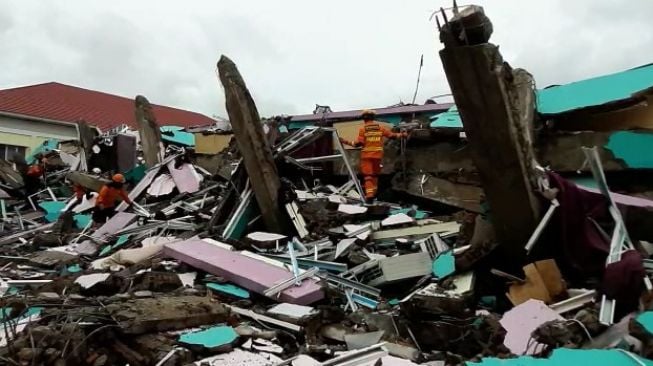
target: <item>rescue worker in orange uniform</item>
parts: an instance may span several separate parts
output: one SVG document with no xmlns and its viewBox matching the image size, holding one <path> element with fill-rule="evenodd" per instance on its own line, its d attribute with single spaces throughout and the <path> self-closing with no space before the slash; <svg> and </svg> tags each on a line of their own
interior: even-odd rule
<svg viewBox="0 0 653 366">
<path fill-rule="evenodd" d="M 364 124 L 359 130 L 359 135 L 355 141 L 348 141 L 341 138 L 342 143 L 350 146 L 357 147 L 362 146 L 360 157 L 360 171 L 363 176 L 365 197 L 368 202 L 373 200 L 376 196 L 378 188 L 378 176 L 381 172 L 384 149 L 384 139 L 389 138 L 393 139 L 407 136 L 406 132 L 400 133 L 395 133 L 384 127 L 374 120 L 376 113 L 372 110 L 364 110 L 361 114 Z"/>
<path fill-rule="evenodd" d="M 48 159 L 37 157 L 35 163 L 29 166 L 23 178 L 24 178 L 26 193 L 26 197 L 34 194 L 40 190 L 44 181 L 45 177 L 45 165 Z"/>
<path fill-rule="evenodd" d="M 102 224 L 115 215 L 116 211 L 115 209 L 117 201 L 121 198 L 125 202 L 130 205 L 133 203 L 124 188 L 125 179 L 123 175 L 118 173 L 112 176 L 112 181 L 106 184 L 102 187 L 96 200 L 93 216 L 93 221 L 97 224 Z"/>
</svg>

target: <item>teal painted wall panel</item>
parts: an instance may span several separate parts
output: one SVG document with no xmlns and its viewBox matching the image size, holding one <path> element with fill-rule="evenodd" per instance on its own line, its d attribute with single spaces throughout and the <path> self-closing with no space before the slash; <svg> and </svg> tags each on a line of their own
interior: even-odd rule
<svg viewBox="0 0 653 366">
<path fill-rule="evenodd" d="M 570 366 L 574 365 L 609 366 L 636 366 L 640 365 L 653 366 L 653 361 L 636 356 L 632 354 L 629 355 L 617 349 L 611 349 L 607 350 L 599 349 L 590 350 L 559 348 L 554 350 L 551 356 L 547 359 L 537 358 L 526 356 L 510 359 L 484 358 L 480 363 L 472 362 L 467 362 L 466 366 Z"/>
<path fill-rule="evenodd" d="M 628 168 L 653 168 L 653 133 L 625 131 L 613 132 L 604 148 L 610 149 L 615 157 L 624 161 Z"/>
<path fill-rule="evenodd" d="M 187 344 L 203 346 L 209 348 L 215 348 L 229 344 L 235 341 L 238 337 L 238 335 L 232 327 L 226 326 L 216 326 L 204 330 L 183 334 L 179 338 L 179 342 Z"/>
</svg>

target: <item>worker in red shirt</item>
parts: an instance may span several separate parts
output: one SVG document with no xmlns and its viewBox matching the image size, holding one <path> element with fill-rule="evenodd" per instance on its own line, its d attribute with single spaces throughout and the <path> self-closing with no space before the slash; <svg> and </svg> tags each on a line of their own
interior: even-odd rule
<svg viewBox="0 0 653 366">
<path fill-rule="evenodd" d="M 123 175 L 118 173 L 112 176 L 112 181 L 106 184 L 102 187 L 96 200 L 93 216 L 93 221 L 97 224 L 102 224 L 115 215 L 116 211 L 115 209 L 117 201 L 121 198 L 125 202 L 130 205 L 133 203 L 124 188 L 125 179 Z"/>
<path fill-rule="evenodd" d="M 357 147 L 362 146 L 360 157 L 360 171 L 364 178 L 364 185 L 365 197 L 367 201 L 372 201 L 376 196 L 378 188 L 378 176 L 381 172 L 384 149 L 384 138 L 389 138 L 393 139 L 407 136 L 406 132 L 400 133 L 395 133 L 384 127 L 374 120 L 376 113 L 372 110 L 364 110 L 361 114 L 364 124 L 359 130 L 359 134 L 356 140 L 350 141 L 341 138 L 341 143 L 351 146 Z"/>
<path fill-rule="evenodd" d="M 73 183 L 73 192 L 75 197 L 76 203 L 77 204 L 81 203 L 85 194 L 86 194 L 86 190 L 83 186 L 78 183 Z"/>
</svg>

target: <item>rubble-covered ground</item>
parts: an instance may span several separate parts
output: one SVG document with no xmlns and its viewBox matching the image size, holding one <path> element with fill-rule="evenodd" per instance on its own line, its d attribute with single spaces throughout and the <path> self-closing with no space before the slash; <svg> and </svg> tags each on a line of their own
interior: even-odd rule
<svg viewBox="0 0 653 366">
<path fill-rule="evenodd" d="M 518 167 L 479 166 L 469 155 L 462 126 L 448 132 L 419 121 L 410 122 L 413 142 L 402 141 L 399 157 L 403 169 L 382 176 L 378 199 L 366 202 L 351 152 L 341 148 L 337 130 L 326 122 L 289 131 L 286 119 L 261 120 L 235 64 L 224 56 L 218 64 L 236 141 L 220 136 L 224 149 L 206 143 L 200 153 L 189 131 L 178 128 L 160 128 L 146 98 L 136 97 L 137 130 L 108 131 L 101 135 L 80 121 L 78 141 L 48 141 L 25 161 L 0 161 L 0 300 L 1 304 L 0 355 L 1 365 L 245 365 L 249 366 L 464 365 L 500 366 L 549 365 L 653 365 L 652 259 L 651 230 L 653 200 L 609 191 L 598 149 L 566 144 L 595 188 L 577 186 L 562 173 L 537 165 L 532 145 L 549 143 L 531 140 L 532 120 L 511 142 Z M 470 47 L 488 41 L 492 26 L 480 7 L 471 6 L 444 22 L 440 30 L 445 47 Z M 533 230 L 514 223 L 528 223 L 504 208 L 525 204 L 514 199 L 499 201 L 504 209 L 493 211 L 486 199 L 483 183 L 504 175 L 520 176 L 520 197 L 532 198 Z M 107 222 L 93 222 L 92 216 L 99 190 L 119 171 L 125 175 L 130 203 L 121 202 Z M 651 186 L 623 175 L 620 183 L 651 193 Z M 522 113 L 517 98 L 500 111 L 533 118 L 533 113 Z M 527 240 L 505 243 L 512 229 L 530 235 Z M 515 187 L 493 185 L 499 197 Z M 222 134 L 207 127 L 200 133 Z M 27 174 L 38 165 L 40 176 Z M 460 119 L 457 109 L 447 116 Z M 506 76 L 513 71 L 502 63 Z"/>
<path fill-rule="evenodd" d="M 564 362 L 579 357 L 637 364 L 648 363 L 634 354 L 650 355 L 653 313 L 639 312 L 641 272 L 623 267 L 610 275 L 627 276 L 632 286 L 626 289 L 615 288 L 623 279 L 600 278 L 599 274 L 572 268 L 582 261 L 572 253 L 528 258 L 521 269 L 503 252 L 494 236 L 490 211 L 481 214 L 441 207 L 421 207 L 386 190 L 374 204 L 362 203 L 354 180 L 302 169 L 282 159 L 276 160 L 283 177 L 280 208 L 287 231 L 282 234 L 266 232 L 234 145 L 222 152 L 222 174 L 211 174 L 192 163 L 192 155 L 177 148 L 168 148 L 165 160 L 149 169 L 139 166 L 129 173 L 130 196 L 137 204 L 119 206 L 119 212 L 104 225 L 94 225 L 89 217 L 102 177 L 73 170 L 61 161 L 61 150 L 46 151 L 46 190 L 28 199 L 4 179 L 2 254 L 1 258 L 3 329 L 0 339 L 2 364 L 75 365 L 283 365 L 411 365 L 499 364 L 499 360 Z M 602 324 L 606 290 L 619 299 L 609 324 Z M 78 205 L 69 195 L 72 182 L 83 183 L 89 191 Z M 557 228 L 544 233 L 551 240 L 560 234 Z M 516 358 L 525 354 L 543 358 Z M 591 251 L 584 260 L 592 265 Z M 534 251 L 546 244 L 539 240 Z"/>
</svg>

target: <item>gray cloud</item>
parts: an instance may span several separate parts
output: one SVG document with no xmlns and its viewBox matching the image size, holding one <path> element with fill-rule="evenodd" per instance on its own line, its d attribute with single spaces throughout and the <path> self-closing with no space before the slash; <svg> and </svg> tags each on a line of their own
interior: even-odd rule
<svg viewBox="0 0 653 366">
<path fill-rule="evenodd" d="M 92 2 L 81 0 L 58 2 L 0 0 L 0 44 L 4 44 L 1 60 L 0 88 L 56 81 L 127 96 L 143 94 L 154 102 L 212 114 L 225 115 L 222 91 L 215 73 L 215 64 L 221 54 L 226 54 L 236 62 L 256 100 L 261 114 L 310 113 L 316 103 L 329 105 L 335 109 L 378 107 L 412 99 L 419 56 L 424 53 L 424 67 L 418 102 L 449 90 L 437 52 L 441 47 L 437 39 L 434 22 L 429 22 L 430 12 L 442 6 L 450 6 L 450 1 L 334 0 L 324 3 L 297 0 L 275 1 L 205 1 L 181 2 L 169 0 Z M 534 75 L 539 86 L 570 81 L 632 67 L 653 61 L 653 37 L 648 18 L 653 12 L 653 1 L 574 0 L 524 1 L 516 2 L 479 0 L 493 21 L 495 30 L 492 41 L 500 45 L 506 60 L 516 67 L 524 67 Z"/>
</svg>

